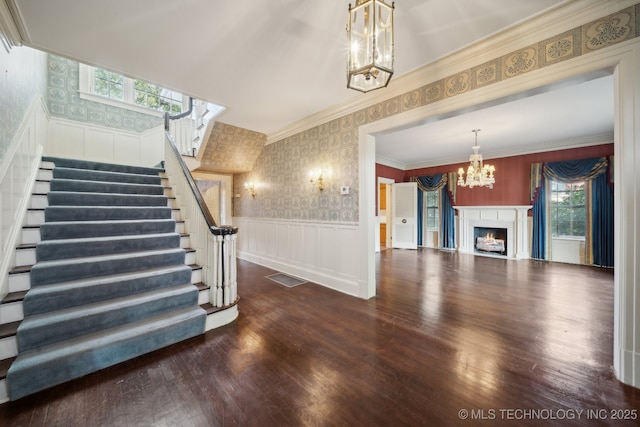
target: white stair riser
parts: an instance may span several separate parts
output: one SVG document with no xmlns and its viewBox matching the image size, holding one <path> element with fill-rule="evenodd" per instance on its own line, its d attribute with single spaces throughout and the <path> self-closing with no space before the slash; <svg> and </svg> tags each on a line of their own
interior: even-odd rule
<svg viewBox="0 0 640 427">
<path fill-rule="evenodd" d="M 190 247 L 190 239 L 189 235 L 185 235 L 180 237 L 180 247 L 182 248 L 186 248 Z"/>
<path fill-rule="evenodd" d="M 185 264 L 190 265 L 195 263 L 195 252 L 187 252 L 185 258 Z"/>
<path fill-rule="evenodd" d="M 44 209 L 48 206 L 48 202 L 47 195 L 45 194 L 33 194 L 31 195 L 29 208 L 32 209 Z"/>
<path fill-rule="evenodd" d="M 0 324 L 9 323 L 22 320 L 24 318 L 22 301 L 16 301 L 18 302 L 7 303 L 0 305 Z"/>
<path fill-rule="evenodd" d="M 15 292 L 24 291 L 30 289 L 30 273 L 26 272 L 26 273 L 13 274 L 9 275 L 8 286 L 8 290 L 11 294 L 11 292 Z M 0 309 L 2 307 L 0 304 Z"/>
<path fill-rule="evenodd" d="M 207 288 L 206 290 L 202 290 L 199 292 L 198 299 L 198 305 L 201 305 L 209 302 L 209 291 Z"/>
<path fill-rule="evenodd" d="M 2 360 L 16 356 L 18 354 L 17 349 L 17 340 L 15 335 L 11 336 L 1 339 L 0 340 L 0 360 Z"/>
<path fill-rule="evenodd" d="M 202 282 L 202 269 L 192 270 L 191 283 L 193 284 L 197 283 Z"/>
<path fill-rule="evenodd" d="M 51 170 L 43 169 L 39 169 L 36 179 L 38 180 L 45 181 L 49 181 L 54 178 L 53 177 L 53 171 Z"/>
<path fill-rule="evenodd" d="M 41 239 L 40 232 L 40 228 L 23 228 L 21 234 L 20 244 L 34 244 L 38 243 Z"/>
<path fill-rule="evenodd" d="M 15 263 L 14 265 L 18 266 L 31 265 L 35 264 L 36 260 L 36 252 L 35 248 L 29 248 L 27 249 L 17 249 L 15 252 Z"/>
<path fill-rule="evenodd" d="M 7 386 L 6 379 L 2 379 L 1 381 L 0 379 L 0 404 L 5 403 L 9 401 L 8 394 L 8 390 Z"/>
<path fill-rule="evenodd" d="M 48 193 L 50 189 L 50 183 L 47 181 L 36 181 L 34 186 L 33 193 Z"/>
<path fill-rule="evenodd" d="M 25 225 L 30 226 L 39 226 L 43 224 L 45 218 L 45 214 L 44 210 L 28 210 L 27 213 L 25 221 Z"/>
</svg>

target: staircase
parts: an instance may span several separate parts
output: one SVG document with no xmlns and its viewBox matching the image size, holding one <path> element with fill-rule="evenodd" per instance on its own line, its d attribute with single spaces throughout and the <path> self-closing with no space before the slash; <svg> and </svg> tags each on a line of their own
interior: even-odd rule
<svg viewBox="0 0 640 427">
<path fill-rule="evenodd" d="M 207 313 L 198 303 L 207 300 L 207 290 L 196 287 L 199 280 L 192 251 L 186 249 L 189 238 L 180 234 L 184 225 L 175 220 L 178 216 L 163 184 L 162 169 L 137 167 L 57 158 L 43 158 L 43 164 L 32 200 L 20 247 L 16 251 L 16 266 L 9 275 L 9 293 L 0 306 L 0 381 L 0 399 L 4 386 L 11 401 L 203 333 Z"/>
</svg>

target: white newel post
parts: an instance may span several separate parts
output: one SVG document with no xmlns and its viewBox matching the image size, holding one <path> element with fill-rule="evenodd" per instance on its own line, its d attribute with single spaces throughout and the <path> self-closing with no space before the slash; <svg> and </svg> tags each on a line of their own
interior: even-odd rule
<svg viewBox="0 0 640 427">
<path fill-rule="evenodd" d="M 216 265 L 216 273 L 214 283 L 211 287 L 211 304 L 217 307 L 227 306 L 235 302 L 237 298 L 237 276 L 236 253 L 236 245 L 238 228 L 229 226 L 223 226 L 221 227 L 212 229 L 215 237 L 215 242 L 214 257 Z"/>
</svg>

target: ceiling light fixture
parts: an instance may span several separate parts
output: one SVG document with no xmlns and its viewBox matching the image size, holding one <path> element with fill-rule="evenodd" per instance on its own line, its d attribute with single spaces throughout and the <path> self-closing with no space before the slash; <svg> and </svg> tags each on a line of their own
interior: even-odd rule
<svg viewBox="0 0 640 427">
<path fill-rule="evenodd" d="M 395 3 L 390 6 L 381 0 L 358 0 L 353 8 L 349 3 L 349 17 L 347 25 L 348 44 L 347 73 L 347 87 L 362 92 L 366 92 L 387 86 L 393 73 L 394 45 L 393 15 Z"/>
<path fill-rule="evenodd" d="M 480 147 L 477 145 L 477 134 L 482 129 L 473 129 L 472 132 L 475 133 L 475 144 L 472 148 L 475 154 L 470 155 L 470 164 L 467 170 L 467 176 L 465 181 L 463 168 L 459 168 L 458 173 L 458 179 L 457 186 L 473 188 L 474 186 L 487 187 L 492 190 L 495 180 L 494 176 L 495 168 L 493 165 L 485 164 L 483 166 L 483 160 L 482 155 L 478 153 Z"/>
</svg>

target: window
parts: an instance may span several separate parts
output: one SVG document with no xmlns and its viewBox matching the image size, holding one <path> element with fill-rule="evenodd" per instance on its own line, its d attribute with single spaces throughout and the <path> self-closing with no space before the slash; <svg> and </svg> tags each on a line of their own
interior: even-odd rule
<svg viewBox="0 0 640 427">
<path fill-rule="evenodd" d="M 80 64 L 80 96 L 84 99 L 108 104 L 150 114 L 161 115 L 165 112 L 172 114 L 177 114 L 183 111 L 185 104 L 185 100 L 182 94 L 144 81 L 132 79 L 104 69 Z"/>
<path fill-rule="evenodd" d="M 551 181 L 550 207 L 551 211 L 551 225 L 553 237 L 585 237 L 586 233 L 585 182 L 569 183 Z"/>
<path fill-rule="evenodd" d="M 438 191 L 426 191 L 425 194 L 425 214 L 426 222 L 425 220 L 426 230 L 438 231 L 439 227 L 439 196 Z"/>
</svg>

